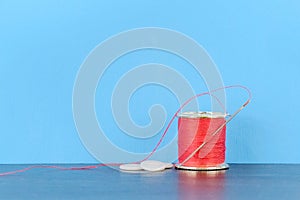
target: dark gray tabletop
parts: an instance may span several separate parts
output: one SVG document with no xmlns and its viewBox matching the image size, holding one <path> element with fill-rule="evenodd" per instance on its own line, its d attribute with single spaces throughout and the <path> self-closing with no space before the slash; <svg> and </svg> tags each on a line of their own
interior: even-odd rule
<svg viewBox="0 0 300 200">
<path fill-rule="evenodd" d="M 154 200 L 161 199 L 249 199 L 300 199 L 300 165 L 259 165 L 231 164 L 230 169 L 226 171 L 208 172 L 201 172 L 177 170 L 173 169 L 161 172 L 151 173 L 125 173 L 106 167 L 90 170 L 83 170 L 69 171 L 53 169 L 35 169 L 19 174 L 0 177 L 0 199 L 150 199 Z M 0 172 L 13 170 L 25 167 L 25 165 L 0 165 Z"/>
</svg>

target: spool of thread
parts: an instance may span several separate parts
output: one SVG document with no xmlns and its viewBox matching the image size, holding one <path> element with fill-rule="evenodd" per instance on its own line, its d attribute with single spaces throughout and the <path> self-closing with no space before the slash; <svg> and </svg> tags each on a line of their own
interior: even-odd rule
<svg viewBox="0 0 300 200">
<path fill-rule="evenodd" d="M 226 115 L 222 113 L 216 112 L 185 112 L 178 115 L 178 158 L 179 164 L 175 166 L 177 169 L 200 170 L 217 170 L 228 169 L 229 167 L 225 162 L 225 149 L 226 127 Z"/>
</svg>

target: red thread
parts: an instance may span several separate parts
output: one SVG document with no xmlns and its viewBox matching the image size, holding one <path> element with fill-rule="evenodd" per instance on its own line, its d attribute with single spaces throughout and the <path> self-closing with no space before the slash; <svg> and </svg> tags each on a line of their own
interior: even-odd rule
<svg viewBox="0 0 300 200">
<path fill-rule="evenodd" d="M 39 168 L 55 169 L 64 170 L 84 170 L 93 169 L 105 166 L 118 166 L 121 164 L 119 163 L 107 163 L 109 164 L 100 163 L 100 164 L 88 166 L 72 167 L 64 167 L 53 165 L 34 165 L 21 169 L 18 170 L 1 173 L 0 172 L 0 176 L 4 176 L 11 175 L 28 171 L 32 169 Z"/>
<path fill-rule="evenodd" d="M 215 118 L 201 117 L 195 118 L 179 117 L 178 122 L 178 148 L 179 162 L 182 166 L 203 168 L 206 167 L 215 166 L 224 163 L 225 159 L 225 144 L 226 130 L 226 126 L 223 126 L 221 130 L 219 131 L 217 136 L 213 138 L 210 142 L 205 145 L 189 159 L 188 158 L 196 149 L 206 141 L 206 139 L 212 137 L 215 132 L 226 122 L 225 118 L 221 117 Z"/>
<path fill-rule="evenodd" d="M 214 93 L 221 90 L 232 88 L 241 88 L 247 91 L 249 97 L 245 103 L 239 109 L 233 116 L 234 116 L 240 111 L 247 105 L 248 105 L 252 97 L 250 90 L 246 87 L 241 85 L 231 85 L 233 86 L 228 86 L 216 89 L 209 92 L 206 92 L 198 94 L 192 97 L 182 104 L 172 117 L 158 142 L 151 152 L 143 159 L 133 163 L 139 163 L 143 161 L 148 160 L 157 150 L 163 140 L 169 129 L 171 125 L 182 109 L 187 105 L 193 100 L 202 96 L 206 95 L 210 95 L 215 98 L 220 104 L 224 109 L 224 107 L 219 100 L 212 94 Z M 124 163 L 101 163 L 96 165 L 77 167 L 64 167 L 52 165 L 35 165 L 21 169 L 18 170 L 1 173 L 0 172 L 0 176 L 4 176 L 11 175 L 28 171 L 35 168 L 47 168 L 63 170 L 83 170 L 94 169 L 105 166 L 118 166 Z M 211 142 L 212 138 L 213 140 L 215 136 L 213 133 L 213 135 L 204 141 L 204 143 Z M 231 120 L 227 120 L 227 124 L 230 121 Z M 197 149 L 196 145 L 192 147 L 196 147 L 195 150 Z M 223 123 L 224 126 L 225 124 L 225 123 Z M 220 139 L 222 138 L 221 136 Z"/>
</svg>

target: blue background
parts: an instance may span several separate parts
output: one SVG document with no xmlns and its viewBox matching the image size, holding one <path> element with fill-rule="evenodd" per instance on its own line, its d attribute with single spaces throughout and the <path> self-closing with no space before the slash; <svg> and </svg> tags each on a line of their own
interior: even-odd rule
<svg viewBox="0 0 300 200">
<path fill-rule="evenodd" d="M 0 163 L 68 163 L 97 162 L 85 149 L 81 143 L 74 124 L 72 112 L 72 94 L 74 81 L 81 64 L 90 51 L 103 40 L 122 31 L 135 28 L 152 26 L 172 29 L 183 33 L 193 38 L 206 49 L 217 65 L 223 78 L 225 85 L 240 84 L 248 86 L 253 92 L 253 102 L 228 126 L 227 151 L 227 162 L 252 163 L 300 163 L 299 107 L 300 63 L 300 1 L 278 1 L 274 0 L 245 2 L 233 1 L 141 1 L 135 0 L 121 1 L 77 1 L 73 0 L 59 1 L 22 1 L 0 0 L 0 7 Z M 228 92 L 228 108 L 233 109 L 241 104 L 244 97 L 239 91 Z M 143 118 L 145 110 L 139 107 L 140 112 L 132 113 L 141 124 L 147 124 L 147 119 Z M 197 82 L 194 77 L 188 77 L 196 91 L 205 91 L 205 87 Z M 172 113 L 178 106 L 173 99 L 166 109 Z M 145 104 L 148 109 L 150 103 L 156 102 L 156 97 L 148 95 Z M 166 58 L 157 56 L 157 62 L 164 62 Z M 166 92 L 166 97 L 175 98 L 170 94 Z M 142 108 L 144 103 L 134 103 Z M 112 124 L 108 119 L 102 124 Z M 176 64 L 176 57 L 169 65 Z M 135 94 L 143 98 L 143 92 Z M 145 53 L 145 64 L 149 61 Z M 139 57 L 142 63 L 144 57 Z M 130 64 L 130 60 L 123 61 Z M 146 91 L 154 89 L 149 87 Z M 159 87 L 158 92 L 163 93 Z"/>
</svg>

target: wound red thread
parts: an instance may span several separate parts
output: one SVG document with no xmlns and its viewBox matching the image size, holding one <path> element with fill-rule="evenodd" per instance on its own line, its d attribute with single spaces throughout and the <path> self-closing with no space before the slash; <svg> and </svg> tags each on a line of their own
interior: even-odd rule
<svg viewBox="0 0 300 200">
<path fill-rule="evenodd" d="M 225 144 L 226 130 L 226 126 L 223 126 L 221 130 L 217 134 L 210 142 L 205 145 L 196 153 L 189 159 L 185 163 L 184 161 L 202 144 L 207 140 L 207 138 L 213 137 L 213 134 L 226 122 L 224 118 L 213 118 L 203 117 L 193 118 L 179 117 L 178 122 L 178 146 L 179 164 L 182 164 L 182 166 L 203 168 L 215 166 L 224 163 L 225 159 Z"/>
</svg>

